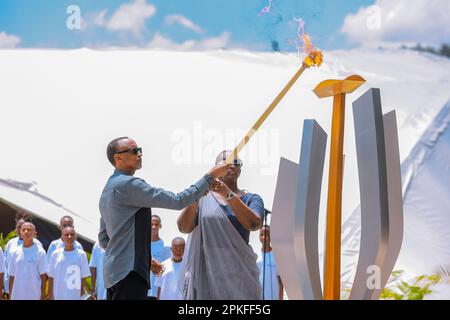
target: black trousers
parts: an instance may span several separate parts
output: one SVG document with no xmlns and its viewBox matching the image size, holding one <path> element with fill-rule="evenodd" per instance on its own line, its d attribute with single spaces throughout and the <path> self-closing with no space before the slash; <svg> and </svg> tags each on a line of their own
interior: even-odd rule
<svg viewBox="0 0 450 320">
<path fill-rule="evenodd" d="M 107 300 L 146 300 L 147 298 L 148 289 L 149 289 L 147 280 L 142 277 L 137 273 L 135 271 L 131 271 L 126 277 L 110 288 L 107 289 Z"/>
</svg>

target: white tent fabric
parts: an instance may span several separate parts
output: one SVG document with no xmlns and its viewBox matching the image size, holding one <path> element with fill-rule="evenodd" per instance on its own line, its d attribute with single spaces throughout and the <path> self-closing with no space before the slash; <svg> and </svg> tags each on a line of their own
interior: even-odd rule
<svg viewBox="0 0 450 320">
<path fill-rule="evenodd" d="M 0 201 L 17 210 L 23 210 L 29 212 L 34 216 L 56 226 L 59 225 L 60 218 L 66 215 L 69 215 L 74 218 L 74 222 L 79 237 L 83 237 L 92 242 L 96 241 L 98 232 L 96 224 L 80 216 L 66 208 L 62 205 L 43 195 L 38 192 L 35 183 L 25 183 L 8 179 L 0 179 Z"/>
</svg>

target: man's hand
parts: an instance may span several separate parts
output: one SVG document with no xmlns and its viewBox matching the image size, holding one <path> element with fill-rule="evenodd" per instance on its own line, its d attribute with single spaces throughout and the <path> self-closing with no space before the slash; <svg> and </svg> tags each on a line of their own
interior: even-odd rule
<svg viewBox="0 0 450 320">
<path fill-rule="evenodd" d="M 152 258 L 151 263 L 150 269 L 153 274 L 155 274 L 155 276 L 161 276 L 163 274 L 164 270 L 164 268 L 162 264 L 156 260 Z"/>
<path fill-rule="evenodd" d="M 227 175 L 228 171 L 231 167 L 234 164 L 219 164 L 215 166 L 207 173 L 210 175 L 215 179 Z"/>
</svg>

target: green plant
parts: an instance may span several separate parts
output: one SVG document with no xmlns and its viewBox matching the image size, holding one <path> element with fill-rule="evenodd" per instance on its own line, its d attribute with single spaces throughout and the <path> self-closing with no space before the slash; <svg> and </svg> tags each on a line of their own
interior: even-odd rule
<svg viewBox="0 0 450 320">
<path fill-rule="evenodd" d="M 6 245 L 9 240 L 17 236 L 17 234 L 15 230 L 10 232 L 9 232 L 6 237 L 5 236 L 4 238 L 2 233 L 0 233 L 0 245 L 3 251 L 5 250 Z"/>
<path fill-rule="evenodd" d="M 383 289 L 380 296 L 380 299 L 393 300 L 423 300 L 426 295 L 432 293 L 431 287 L 437 284 L 441 281 L 442 277 L 436 274 L 427 276 L 428 275 L 423 275 L 416 277 L 413 281 L 409 283 L 400 279 L 403 274 L 403 270 L 393 271 L 391 280 L 388 282 L 392 284 Z"/>
<path fill-rule="evenodd" d="M 380 300 L 423 300 L 425 296 L 432 293 L 432 287 L 442 281 L 442 278 L 439 274 L 428 275 L 430 276 L 423 275 L 419 276 L 408 282 L 403 280 L 404 272 L 403 270 L 394 270 L 391 274 L 391 276 L 385 288 L 380 292 Z M 341 289 L 341 300 L 346 300 L 350 297 L 351 288 L 346 287 Z"/>
<path fill-rule="evenodd" d="M 91 276 L 86 278 L 86 290 L 90 293 L 92 293 L 92 283 L 91 279 L 92 280 Z M 87 258 L 88 261 L 92 260 L 91 259 L 91 254 L 89 252 L 85 251 Z"/>
</svg>

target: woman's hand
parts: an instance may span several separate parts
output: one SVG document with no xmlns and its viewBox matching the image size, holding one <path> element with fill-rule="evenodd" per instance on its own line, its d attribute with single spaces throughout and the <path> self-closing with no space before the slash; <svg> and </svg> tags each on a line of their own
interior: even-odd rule
<svg viewBox="0 0 450 320">
<path fill-rule="evenodd" d="M 210 187 L 210 191 L 213 191 L 219 194 L 224 198 L 226 198 L 227 197 L 229 192 L 231 192 L 231 191 L 225 183 L 217 179 L 212 182 Z"/>
</svg>

